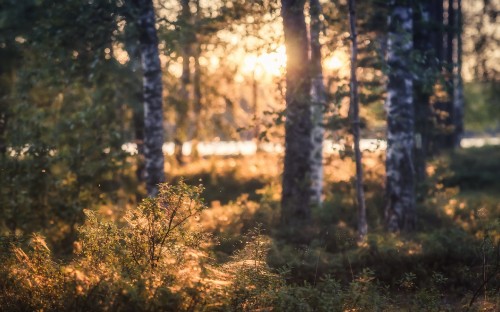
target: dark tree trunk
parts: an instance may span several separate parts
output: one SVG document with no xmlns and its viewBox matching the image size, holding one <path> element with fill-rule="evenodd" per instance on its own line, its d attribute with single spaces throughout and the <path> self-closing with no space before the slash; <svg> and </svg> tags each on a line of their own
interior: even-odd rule
<svg viewBox="0 0 500 312">
<path fill-rule="evenodd" d="M 259 122 L 260 122 L 259 117 L 259 110 L 260 112 L 258 97 L 258 88 L 259 84 L 257 79 L 255 70 L 253 71 L 252 80 L 252 105 L 254 116 L 254 121 L 255 125 L 254 130 L 254 139 L 257 146 L 259 146 L 260 125 Z"/>
<path fill-rule="evenodd" d="M 152 0 L 133 0 L 139 12 L 137 24 L 139 35 L 140 48 L 143 77 L 144 124 L 144 141 L 145 173 L 146 187 L 148 196 L 155 196 L 158 191 L 157 185 L 165 180 L 164 167 L 164 157 L 162 149 L 164 141 L 163 119 L 162 96 L 162 74 L 158 51 L 158 40 L 155 25 L 155 13 Z"/>
<path fill-rule="evenodd" d="M 432 29 L 433 31 L 431 39 L 436 55 L 437 61 L 439 62 L 439 66 L 443 66 L 444 56 L 444 0 L 429 0 L 432 2 L 431 11 L 431 18 L 434 22 L 432 25 Z"/>
<path fill-rule="evenodd" d="M 7 146 L 5 136 L 5 134 L 7 126 L 8 116 L 7 112 L 6 105 L 1 107 L 0 110 L 0 157 L 4 156 L 5 155 L 7 150 Z M 0 103 L 0 104 L 4 105 L 6 103 Z"/>
<path fill-rule="evenodd" d="M 324 136 L 323 117 L 323 111 L 326 104 L 326 93 L 323 80 L 321 46 L 320 41 L 321 23 L 320 16 L 322 8 L 318 0 L 310 0 L 310 14 L 311 20 L 310 24 L 311 68 L 311 111 L 313 122 L 313 128 L 311 138 L 312 142 L 311 163 L 311 200 L 310 205 L 322 205 L 323 180 L 323 140 Z"/>
<path fill-rule="evenodd" d="M 443 139 L 443 147 L 450 149 L 454 147 L 454 126 L 455 114 L 453 105 L 454 85 L 454 63 L 455 41 L 456 30 L 455 29 L 455 17 L 454 0 L 449 0 L 448 3 L 447 35 L 446 54 L 446 86 L 448 95 L 448 99 L 446 103 L 445 110 L 447 117 L 444 123 L 445 127 L 445 131 Z"/>
<path fill-rule="evenodd" d="M 414 170 L 413 165 L 414 130 L 413 89 L 413 82 L 410 70 L 411 56 L 413 48 L 412 37 L 412 9 L 406 0 L 391 0 L 390 5 L 390 10 L 388 22 L 388 62 L 389 70 L 387 90 L 387 141 L 386 172 L 387 177 L 386 184 L 386 209 L 385 213 L 388 231 L 410 230 L 414 228 L 415 222 Z"/>
<path fill-rule="evenodd" d="M 455 29 L 456 29 L 455 54 L 454 89 L 453 98 L 454 120 L 454 137 L 453 144 L 455 148 L 460 147 L 460 144 L 464 129 L 463 123 L 464 107 L 463 81 L 462 78 L 462 36 L 463 30 L 462 9 L 461 0 L 456 0 Z"/>
<path fill-rule="evenodd" d="M 198 142 L 202 136 L 203 121 L 202 110 L 201 74 L 201 68 L 199 60 L 202 52 L 200 39 L 198 35 L 199 31 L 199 26 L 202 16 L 200 2 L 199 0 L 194 1 L 196 5 L 195 26 L 195 34 L 193 37 L 195 41 L 194 44 L 193 55 L 194 61 L 193 84 L 193 98 L 195 123 L 195 127 L 193 137 L 192 154 L 194 158 L 199 158 L 198 147 Z"/>
<path fill-rule="evenodd" d="M 447 15 L 446 46 L 446 66 L 447 72 L 451 74 L 453 71 L 453 56 L 454 52 L 455 24 L 455 10 L 453 4 L 454 0 L 448 0 L 447 9 Z"/>
<path fill-rule="evenodd" d="M 435 55 L 435 70 L 437 75 L 436 79 L 442 76 L 444 72 L 445 56 L 445 49 L 444 42 L 445 38 L 444 9 L 444 0 L 425 0 L 431 2 L 430 21 L 431 34 L 430 32 L 428 39 L 432 44 Z M 441 102 L 436 102 L 431 105 L 431 126 L 427 129 L 428 135 L 427 141 L 423 136 L 422 142 L 424 150 L 429 158 L 439 152 L 442 139 L 440 138 L 441 124 L 439 113 L 443 106 Z M 417 159 L 417 163 L 421 160 Z M 421 38 L 424 40 L 427 38 Z M 418 124 L 417 127 L 421 127 Z"/>
<path fill-rule="evenodd" d="M 133 117 L 132 115 L 133 120 L 135 139 L 137 147 L 138 159 L 137 161 L 136 176 L 139 182 L 145 182 L 145 174 L 144 169 L 145 171 L 144 156 L 144 113 L 143 109 L 134 109 L 133 112 Z M 140 96 L 142 99 L 142 94 Z"/>
<path fill-rule="evenodd" d="M 359 111 L 358 88 L 358 83 L 356 74 L 358 49 L 357 44 L 356 17 L 355 0 L 348 0 L 351 41 L 351 68 L 350 91 L 350 109 L 352 113 L 352 129 L 354 140 L 354 145 L 356 169 L 356 188 L 358 208 L 358 241 L 364 241 L 366 237 L 368 228 L 366 217 L 366 209 L 363 183 L 363 176 L 362 157 L 360 147 L 360 126 Z"/>
<path fill-rule="evenodd" d="M 437 119 L 438 129 L 437 139 L 438 149 L 452 149 L 454 146 L 454 123 L 455 115 L 453 102 L 454 90 L 454 70 L 455 30 L 455 10 L 453 4 L 454 0 L 447 0 L 447 9 L 445 29 L 445 33 L 444 66 L 444 85 L 447 94 L 447 98 L 444 102 L 440 102 L 435 106 Z"/>
<path fill-rule="evenodd" d="M 126 18 L 127 26 L 124 30 L 124 46 L 129 58 L 127 65 L 133 80 L 132 84 L 134 87 L 127 91 L 130 99 L 129 103 L 132 113 L 132 125 L 134 133 L 134 141 L 136 148 L 135 162 L 136 166 L 135 173 L 138 185 L 142 185 L 145 181 L 145 168 L 144 145 L 144 109 L 142 83 L 143 77 L 141 59 L 140 45 L 136 26 L 137 22 L 137 15 L 133 13 L 139 13 L 139 9 L 134 2 L 128 1 L 131 9 L 127 11 Z M 144 197 L 144 193 L 139 187 L 135 191 L 135 197 L 137 203 L 141 202 Z"/>
<path fill-rule="evenodd" d="M 176 134 L 175 143 L 176 141 L 175 157 L 180 165 L 184 164 L 182 149 L 184 143 L 188 138 L 188 117 L 190 102 L 190 95 L 189 86 L 191 82 L 191 77 L 190 64 L 192 36 L 191 13 L 189 4 L 191 0 L 180 0 L 181 6 L 181 30 L 182 60 L 182 74 L 181 79 L 180 100 L 177 111 L 178 115 L 176 129 Z"/>
<path fill-rule="evenodd" d="M 199 60 L 201 53 L 201 48 L 199 43 L 197 43 L 197 48 L 195 49 L 194 60 L 194 73 L 193 77 L 194 97 L 194 107 L 197 120 L 197 128 L 196 132 L 199 137 L 202 125 L 201 120 L 202 111 L 202 107 L 201 78 L 201 69 L 200 65 Z"/>
<path fill-rule="evenodd" d="M 7 150 L 7 127 L 10 113 L 9 110 L 10 99 L 14 84 L 15 80 L 15 70 L 16 62 L 8 57 L 9 53 L 8 51 L 4 57 L 3 62 L 0 66 L 0 87 L 0 157 L 6 156 Z"/>
<path fill-rule="evenodd" d="M 431 138 L 433 126 L 433 118 L 432 109 L 430 101 L 437 75 L 440 73 L 440 64 L 437 60 L 439 51 L 436 47 L 437 37 L 435 25 L 440 25 L 441 20 L 436 20 L 436 14 L 433 7 L 437 1 L 433 0 L 422 0 L 414 13 L 414 21 L 415 25 L 413 34 L 414 46 L 423 61 L 418 65 L 419 73 L 418 77 L 414 82 L 415 129 L 415 168 L 416 182 L 419 187 L 423 186 L 426 178 L 426 165 L 428 156 L 429 142 Z"/>
<path fill-rule="evenodd" d="M 137 91 L 132 94 L 134 94 L 134 98 L 132 102 L 132 118 L 134 131 L 135 141 L 137 147 L 136 166 L 136 177 L 139 184 L 145 183 L 144 135 L 144 107 L 142 101 L 143 97 L 142 88 L 137 88 Z M 130 57 L 129 65 L 132 72 L 136 75 L 137 82 L 138 86 L 142 77 L 141 58 L 138 44 L 128 42 L 126 45 L 127 51 Z M 143 195 L 138 189 L 136 192 L 136 198 L 137 202 L 141 202 Z"/>
<path fill-rule="evenodd" d="M 311 138 L 313 126 L 310 103 L 310 89 L 311 89 L 308 52 L 308 40 L 304 12 L 305 0 L 282 0 L 282 14 L 284 26 L 285 43 L 287 52 L 286 93 L 285 151 L 282 198 L 282 224 L 289 224 L 305 222 L 310 219 L 310 204 L 311 166 L 310 162 L 311 148 Z"/>
<path fill-rule="evenodd" d="M 448 97 L 447 101 L 441 104 L 441 116 L 444 116 L 439 120 L 441 126 L 442 132 L 439 137 L 440 139 L 439 143 L 443 148 L 448 149 L 459 147 L 463 131 L 463 108 L 464 104 L 463 93 L 463 85 L 461 72 L 462 64 L 462 13 L 460 0 L 448 0 L 448 10 L 446 25 L 446 49 L 445 72 L 445 84 Z"/>
</svg>

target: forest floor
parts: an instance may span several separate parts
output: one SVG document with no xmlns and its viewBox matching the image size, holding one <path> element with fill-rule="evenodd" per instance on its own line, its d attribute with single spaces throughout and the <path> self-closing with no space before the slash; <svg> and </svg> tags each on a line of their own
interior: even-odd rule
<svg viewBox="0 0 500 312">
<path fill-rule="evenodd" d="M 5 265 L 0 268 L 0 311 L 48 310 L 69 311 L 112 310 L 127 311 L 364 311 L 500 311 L 500 146 L 464 149 L 435 158 L 428 164 L 428 183 L 419 187 L 417 228 L 414 232 L 393 234 L 384 231 L 384 152 L 364 152 L 365 185 L 369 234 L 365 242 L 359 244 L 356 239 L 357 220 L 354 187 L 354 163 L 349 156 L 329 155 L 325 160 L 324 204 L 313 209 L 312 219 L 308 225 L 298 228 L 280 226 L 280 206 L 282 155 L 261 153 L 251 156 L 186 159 L 186 164 L 167 163 L 165 169 L 173 186 L 183 179 L 188 185 L 204 185 L 203 197 L 207 207 L 181 231 L 171 238 L 163 262 L 154 250 L 158 240 L 146 238 L 154 231 L 164 231 L 166 224 L 149 218 L 152 207 L 147 203 L 137 207 L 134 203 L 134 193 L 124 187 L 117 204 L 105 205 L 87 214 L 86 222 L 78 228 L 77 240 L 73 245 L 73 254 L 62 257 L 48 231 L 46 241 L 35 234 L 26 245 L 0 240 L 0 259 Z M 187 185 L 174 189 L 188 198 L 194 194 Z M 152 258 L 145 257 L 152 247 Z"/>
<path fill-rule="evenodd" d="M 250 157 L 215 157 L 194 161 L 188 165 L 167 170 L 176 181 L 182 177 L 189 183 L 202 183 L 206 188 L 204 195 L 209 208 L 203 214 L 200 222 L 220 240 L 213 250 L 219 262 L 228 261 L 233 253 L 241 247 L 246 233 L 257 227 L 273 240 L 267 256 L 267 263 L 276 270 L 285 267 L 290 269 L 288 282 L 314 284 L 327 275 L 348 284 L 357 280 L 367 272 L 382 288 L 386 287 L 388 297 L 397 307 L 419 307 L 423 310 L 449 310 L 468 307 L 474 295 L 474 307 L 481 310 L 496 311 L 500 309 L 499 283 L 500 203 L 500 146 L 464 149 L 445 156 L 437 157 L 428 165 L 428 182 L 420 187 L 418 202 L 418 224 L 415 232 L 388 235 L 384 230 L 383 206 L 384 200 L 384 152 L 364 152 L 365 186 L 368 210 L 369 236 L 364 244 L 356 243 L 356 209 L 354 187 L 354 164 L 349 157 L 330 155 L 325 161 L 325 194 L 323 206 L 314 209 L 312 222 L 307 229 L 284 229 L 279 226 L 280 173 L 283 159 L 277 154 L 260 154 Z M 487 278 L 486 287 L 480 287 Z M 293 239 L 287 234 L 294 232 Z"/>
</svg>

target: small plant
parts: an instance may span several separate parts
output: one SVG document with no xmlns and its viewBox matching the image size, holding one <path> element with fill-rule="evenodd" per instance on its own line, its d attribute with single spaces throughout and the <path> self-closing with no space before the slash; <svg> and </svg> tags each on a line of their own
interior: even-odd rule
<svg viewBox="0 0 500 312">
<path fill-rule="evenodd" d="M 375 277 L 375 273 L 366 267 L 355 280 L 351 282 L 344 304 L 344 308 L 348 310 L 365 311 L 383 311 L 385 306 L 387 305 L 387 299 L 384 294 L 383 291 L 377 283 Z"/>
<path fill-rule="evenodd" d="M 147 198 L 137 209 L 128 211 L 125 217 L 130 231 L 127 236 L 130 253 L 136 264 L 142 267 L 148 267 L 153 271 L 166 257 L 171 256 L 178 258 L 182 256 L 186 248 L 192 247 L 197 248 L 201 242 L 203 233 L 190 232 L 186 222 L 195 217 L 205 208 L 201 195 L 203 187 L 188 186 L 182 181 L 175 185 L 163 184 L 159 186 L 159 193 L 156 199 Z"/>
<path fill-rule="evenodd" d="M 410 272 L 409 273 L 405 273 L 399 282 L 399 286 L 403 289 L 407 291 L 411 291 L 415 289 L 416 285 L 415 284 L 416 276 L 414 273 Z"/>
<path fill-rule="evenodd" d="M 275 292 L 283 286 L 283 281 L 280 275 L 273 273 L 266 263 L 266 259 L 270 244 L 270 239 L 262 234 L 262 227 L 259 225 L 248 233 L 245 238 L 245 246 L 233 256 L 233 260 L 224 266 L 225 271 L 231 276 L 231 281 L 227 290 L 229 294 L 228 303 L 230 310 L 235 311 L 252 311 L 258 309 L 271 309 L 276 296 Z"/>
</svg>

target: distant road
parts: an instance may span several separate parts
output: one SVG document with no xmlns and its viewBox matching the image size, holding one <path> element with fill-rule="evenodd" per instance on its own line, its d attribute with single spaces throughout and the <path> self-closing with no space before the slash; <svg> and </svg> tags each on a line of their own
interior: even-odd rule
<svg viewBox="0 0 500 312">
<path fill-rule="evenodd" d="M 257 144 L 253 141 L 213 141 L 209 142 L 199 142 L 197 148 L 199 156 L 208 156 L 212 155 L 225 156 L 248 155 L 254 155 L 257 151 Z M 461 148 L 481 147 L 487 145 L 500 145 L 500 138 L 464 138 L 461 142 Z M 387 146 L 386 140 L 372 139 L 362 139 L 360 142 L 360 148 L 364 151 L 384 151 Z M 324 145 L 324 154 L 334 154 L 344 150 L 344 146 L 343 142 L 334 142 L 331 140 L 325 140 Z M 283 145 L 276 143 L 259 143 L 259 149 L 264 152 L 277 154 L 285 152 Z M 137 147 L 135 143 L 127 143 L 122 146 L 123 150 L 133 155 L 137 153 Z M 168 155 L 174 155 L 175 144 L 171 142 L 163 144 L 163 152 Z M 183 155 L 187 156 L 191 154 L 193 147 L 191 142 L 185 142 L 182 148 Z"/>
</svg>

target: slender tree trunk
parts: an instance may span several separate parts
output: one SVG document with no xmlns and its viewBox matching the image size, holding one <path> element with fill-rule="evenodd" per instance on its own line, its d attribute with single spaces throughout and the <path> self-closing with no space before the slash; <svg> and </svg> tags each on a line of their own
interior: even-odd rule
<svg viewBox="0 0 500 312">
<path fill-rule="evenodd" d="M 447 17 L 446 24 L 447 22 L 446 37 L 446 67 L 448 74 L 448 76 L 452 76 L 453 68 L 454 41 L 455 33 L 455 17 L 454 0 L 448 0 L 447 5 Z M 448 83 L 450 83 L 451 79 L 448 79 Z"/>
<path fill-rule="evenodd" d="M 436 79 L 442 76 L 444 71 L 445 55 L 444 42 L 445 38 L 444 25 L 444 0 L 425 0 L 431 2 L 430 20 L 431 32 L 428 38 L 423 38 L 421 39 L 431 41 L 435 55 L 435 63 L 434 67 L 437 75 Z M 423 136 L 422 143 L 426 152 L 427 156 L 435 155 L 441 147 L 442 138 L 440 136 L 441 121 L 439 115 L 439 113 L 443 106 L 443 104 L 439 102 L 431 104 L 431 115 L 429 127 L 427 128 L 428 134 L 427 141 Z"/>
<path fill-rule="evenodd" d="M 320 39 L 321 25 L 320 16 L 322 8 L 318 0 L 310 0 L 310 15 L 311 19 L 310 26 L 311 66 L 311 112 L 313 124 L 311 139 L 312 148 L 311 157 L 311 185 L 310 194 L 311 192 L 310 204 L 320 206 L 322 203 L 323 181 L 323 140 L 324 136 L 323 117 L 323 111 L 326 104 L 326 93 L 323 78 L 322 66 L 321 62 L 322 60 Z"/>
<path fill-rule="evenodd" d="M 137 147 L 137 161 L 136 176 L 139 183 L 143 183 L 145 179 L 144 146 L 144 110 L 138 108 L 133 110 L 133 122 L 135 135 L 135 139 Z M 138 97 L 142 98 L 142 93 Z"/>
<path fill-rule="evenodd" d="M 455 17 L 454 0 L 448 0 L 448 7 L 447 29 L 446 58 L 446 86 L 448 95 L 448 99 L 446 103 L 445 110 L 447 118 L 446 118 L 444 123 L 445 127 L 445 131 L 443 145 L 446 149 L 450 149 L 454 147 L 454 133 L 455 115 L 453 99 L 455 91 L 454 90 L 454 65 L 455 43 L 455 36 L 456 32 L 455 27 Z"/>
<path fill-rule="evenodd" d="M 192 30 L 190 5 L 189 7 L 190 0 L 180 0 L 181 4 L 181 34 L 182 56 L 182 73 L 181 77 L 180 100 L 177 112 L 178 114 L 176 129 L 176 136 L 175 141 L 176 145 L 175 154 L 176 159 L 180 165 L 184 164 L 182 149 L 184 143 L 187 139 L 188 127 L 188 118 L 190 99 L 190 95 L 189 86 L 191 82 L 190 62 L 191 52 Z"/>
<path fill-rule="evenodd" d="M 142 88 L 138 89 L 134 94 L 134 98 L 132 102 L 132 118 L 135 138 L 135 142 L 137 147 L 136 166 L 136 177 L 139 184 L 145 183 L 144 135 L 144 107 L 142 102 L 143 96 Z M 140 47 L 135 43 L 128 42 L 125 46 L 130 57 L 129 65 L 130 69 L 137 77 L 138 85 L 142 76 L 141 63 L 141 58 L 139 49 Z M 142 200 L 143 194 L 137 190 L 136 195 L 136 201 L 139 202 Z"/>
<path fill-rule="evenodd" d="M 195 24 L 195 34 L 193 37 L 195 40 L 193 53 L 194 61 L 193 84 L 193 99 L 194 109 L 195 127 L 193 137 L 192 154 L 194 158 L 199 158 L 198 147 L 198 141 L 201 139 L 203 126 L 203 115 L 201 84 L 201 68 L 199 60 L 201 55 L 201 44 L 199 36 L 198 38 L 199 28 L 199 24 L 201 20 L 202 16 L 200 2 L 200 0 L 195 0 L 196 7 Z"/>
<path fill-rule="evenodd" d="M 13 60 L 9 60 L 10 66 L 5 66 L 5 63 L 1 65 L 4 67 L 0 69 L 0 157 L 6 156 L 7 150 L 7 140 L 6 135 L 8 122 L 10 113 L 9 110 L 10 99 L 15 79 L 15 63 Z M 3 61 L 6 62 L 5 58 Z"/>
<path fill-rule="evenodd" d="M 456 30 L 455 52 L 454 73 L 453 101 L 454 117 L 454 140 L 453 144 L 455 148 L 460 146 L 460 142 L 463 135 L 464 128 L 463 124 L 464 104 L 463 84 L 462 75 L 462 56 L 463 52 L 462 47 L 462 35 L 463 31 L 462 10 L 461 0 L 456 0 L 455 28 Z"/>
<path fill-rule="evenodd" d="M 446 6 L 446 19 L 443 19 L 444 25 L 443 24 L 445 38 L 444 43 L 444 52 L 443 67 L 444 85 L 447 95 L 447 99 L 443 102 L 439 102 L 436 106 L 436 118 L 438 126 L 437 136 L 437 150 L 449 149 L 453 148 L 454 134 L 454 122 L 455 116 L 453 104 L 454 88 L 454 56 L 455 20 L 455 11 L 453 5 L 453 0 L 445 0 Z"/>
<path fill-rule="evenodd" d="M 201 121 L 202 107 L 201 79 L 201 69 L 200 65 L 199 60 L 201 53 L 201 49 L 199 43 L 194 56 L 194 73 L 193 77 L 194 91 L 194 101 L 195 111 L 197 119 Z M 197 127 L 198 135 L 202 126 L 200 122 Z"/>
<path fill-rule="evenodd" d="M 310 219 L 310 187 L 312 174 L 311 169 L 311 138 L 313 127 L 310 104 L 310 92 L 311 88 L 309 67 L 307 27 L 305 22 L 304 9 L 305 0 L 282 0 L 282 14 L 284 26 L 285 42 L 287 51 L 286 96 L 285 149 L 282 200 L 282 224 L 289 224 L 305 222 Z"/>
<path fill-rule="evenodd" d="M 164 141 L 163 119 L 162 96 L 162 76 L 161 67 L 158 50 L 158 39 L 155 26 L 155 13 L 152 0 L 134 0 L 135 5 L 139 9 L 138 24 L 141 59 L 143 75 L 144 126 L 145 177 L 148 196 L 156 196 L 158 189 L 157 185 L 165 180 L 164 167 L 164 157 L 162 149 Z"/>
<path fill-rule="evenodd" d="M 252 104 L 254 115 L 254 121 L 255 125 L 254 130 L 254 139 L 257 147 L 257 151 L 259 146 L 260 124 L 259 113 L 260 111 L 258 97 L 258 85 L 259 87 L 258 81 L 256 76 L 256 72 L 254 69 L 252 77 Z"/>
<path fill-rule="evenodd" d="M 434 29 L 436 36 L 431 37 L 434 39 L 433 44 L 439 64 L 442 68 L 445 57 L 444 54 L 445 53 L 444 48 L 444 0 L 431 0 L 433 4 L 432 9 L 432 15 L 435 22 Z"/>
<path fill-rule="evenodd" d="M 448 99 L 443 108 L 445 118 L 442 121 L 444 132 L 441 143 L 444 148 L 451 149 L 459 146 L 463 130 L 463 107 L 464 103 L 463 96 L 463 86 L 461 74 L 462 40 L 461 36 L 462 26 L 461 0 L 448 0 L 448 12 L 446 38 L 446 61 L 445 74 L 446 87 L 448 95 Z"/>
<path fill-rule="evenodd" d="M 359 241 L 365 240 L 368 228 L 367 226 L 365 198 L 363 185 L 364 183 L 363 176 L 362 157 L 360 147 L 360 126 L 359 111 L 358 88 L 358 83 L 356 74 L 357 64 L 357 56 L 358 52 L 357 43 L 356 18 L 355 0 L 348 0 L 349 12 L 351 47 L 351 67 L 350 90 L 350 105 L 352 113 L 352 129 L 354 140 L 354 145 L 356 169 L 356 186 L 358 209 L 358 237 Z"/>
<path fill-rule="evenodd" d="M 428 155 L 429 141 L 432 133 L 433 123 L 432 109 L 430 99 L 433 92 L 433 87 L 436 80 L 435 78 L 440 72 L 440 65 L 437 61 L 437 51 L 434 46 L 436 33 L 433 26 L 437 22 L 434 18 L 432 5 L 435 0 L 421 0 L 418 8 L 414 13 L 414 22 L 415 24 L 413 36 L 414 45 L 420 56 L 423 61 L 419 65 L 419 73 L 418 77 L 414 82 L 414 86 L 415 126 L 415 168 L 416 182 L 419 187 L 423 186 L 426 178 L 426 167 Z M 434 69 L 434 72 L 430 73 L 429 69 Z"/>
<path fill-rule="evenodd" d="M 1 108 L 0 109 L 0 157 L 4 156 L 6 154 L 7 150 L 7 146 L 5 137 L 5 133 L 7 128 L 8 115 L 7 113 L 6 106 Z"/>
<path fill-rule="evenodd" d="M 8 98 L 10 95 L 10 85 L 6 84 L 0 85 L 1 89 L 0 90 L 0 157 L 5 156 L 7 151 L 7 143 L 6 136 L 7 126 L 9 114 L 8 109 L 9 107 Z M 4 77 L 0 77 L 0 79 L 2 78 Z"/>
<path fill-rule="evenodd" d="M 387 90 L 387 129 L 386 182 L 387 201 L 385 213 L 388 231 L 410 230 L 414 228 L 415 222 L 414 170 L 413 165 L 414 130 L 413 91 L 413 82 L 410 70 L 410 57 L 413 49 L 412 36 L 412 9 L 406 0 L 391 0 L 390 5 L 390 10 L 388 22 L 388 62 L 389 70 Z"/>
</svg>

